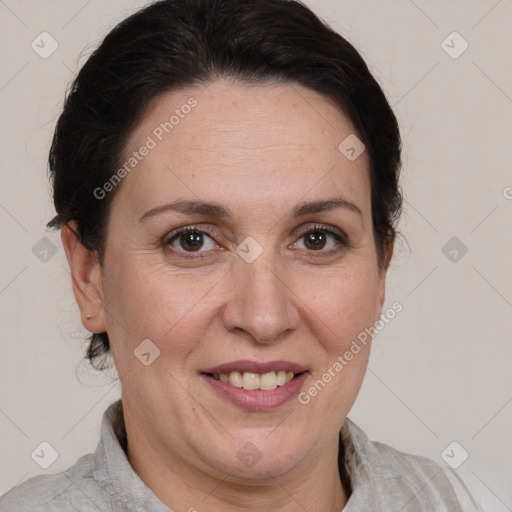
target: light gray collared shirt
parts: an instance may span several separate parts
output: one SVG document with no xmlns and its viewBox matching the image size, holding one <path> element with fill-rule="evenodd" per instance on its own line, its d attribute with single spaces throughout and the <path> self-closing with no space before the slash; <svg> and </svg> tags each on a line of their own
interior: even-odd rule
<svg viewBox="0 0 512 512">
<path fill-rule="evenodd" d="M 55 475 L 42 475 L 31 478 L 10 490 L 0 498 L 0 512 L 171 512 L 142 481 L 129 463 L 124 450 L 126 440 L 123 436 L 124 426 L 121 400 L 117 400 L 104 412 L 101 428 L 101 439 L 95 452 L 83 456 L 67 470 Z M 339 473 L 347 473 L 351 481 L 352 493 L 342 512 L 481 512 L 462 482 L 451 469 L 441 467 L 429 459 L 404 453 L 383 444 L 369 441 L 367 437 L 354 423 L 347 419 L 341 430 L 344 452 Z"/>
</svg>

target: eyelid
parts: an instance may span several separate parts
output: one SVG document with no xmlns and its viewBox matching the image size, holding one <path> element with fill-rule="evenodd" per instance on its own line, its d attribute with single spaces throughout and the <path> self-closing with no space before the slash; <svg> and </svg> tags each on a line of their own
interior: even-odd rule
<svg viewBox="0 0 512 512">
<path fill-rule="evenodd" d="M 343 240 L 344 242 L 348 244 L 348 238 L 346 234 L 341 230 L 332 226 L 319 223 L 315 223 L 314 225 L 301 228 L 296 236 L 300 237 L 310 232 L 315 231 L 322 231 L 337 236 Z"/>
<path fill-rule="evenodd" d="M 202 234 L 208 236 L 213 241 L 216 246 L 220 245 L 216 239 L 225 237 L 217 227 L 212 225 L 198 225 L 187 225 L 174 229 L 163 238 L 162 245 L 164 249 L 173 255 L 183 260 L 196 261 L 210 257 L 213 250 L 194 252 L 189 252 L 171 247 L 171 242 L 173 239 L 177 239 L 182 235 L 191 232 Z M 223 251 L 224 247 L 218 248 L 217 246 L 217 251 Z"/>
<path fill-rule="evenodd" d="M 164 240 L 166 244 L 175 237 L 184 233 L 190 232 L 194 232 L 206 234 L 212 238 L 217 237 L 222 237 L 221 233 L 218 229 L 213 226 L 191 225 L 187 225 L 182 227 L 177 228 L 168 233 Z"/>
<path fill-rule="evenodd" d="M 325 233 L 334 237 L 336 241 L 336 247 L 326 251 L 307 251 L 313 257 L 329 256 L 342 250 L 351 248 L 351 244 L 347 235 L 341 229 L 328 225 L 316 223 L 301 228 L 294 236 L 297 240 L 292 243 L 295 244 L 305 235 L 311 232 L 320 231 Z M 170 241 L 179 236 L 188 232 L 192 232 L 204 234 L 208 236 L 214 241 L 218 243 L 216 239 L 222 237 L 220 230 L 211 225 L 187 225 L 175 229 L 168 234 L 164 239 L 164 246 L 170 245 Z M 207 256 L 210 251 L 197 253 L 191 252 L 181 251 L 174 249 L 170 250 L 184 258 L 195 259 Z"/>
<path fill-rule="evenodd" d="M 336 246 L 326 251 L 318 250 L 320 251 L 306 251 L 309 258 L 328 258 L 339 254 L 349 249 L 353 248 L 351 241 L 344 231 L 329 225 L 315 223 L 314 225 L 306 227 L 300 231 L 296 236 L 299 240 L 307 234 L 311 232 L 319 231 L 332 236 L 335 240 Z M 295 244 L 299 242 L 298 241 L 293 243 Z"/>
</svg>

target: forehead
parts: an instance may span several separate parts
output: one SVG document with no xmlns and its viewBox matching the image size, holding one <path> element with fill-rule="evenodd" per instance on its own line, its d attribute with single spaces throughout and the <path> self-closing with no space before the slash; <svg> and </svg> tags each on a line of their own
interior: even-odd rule
<svg viewBox="0 0 512 512">
<path fill-rule="evenodd" d="M 247 85 L 220 80 L 204 86 L 194 86 L 164 94 L 154 100 L 128 140 L 122 164 L 132 160 L 134 166 L 123 180 L 116 202 L 127 196 L 135 197 L 140 208 L 157 205 L 175 197 L 199 196 L 203 199 L 226 200 L 236 207 L 248 206 L 248 201 L 263 207 L 263 199 L 293 204 L 305 198 L 314 199 L 339 191 L 364 206 L 369 200 L 368 158 L 365 151 L 354 161 L 347 159 L 337 147 L 355 132 L 351 122 L 332 102 L 315 92 L 297 84 Z"/>
</svg>

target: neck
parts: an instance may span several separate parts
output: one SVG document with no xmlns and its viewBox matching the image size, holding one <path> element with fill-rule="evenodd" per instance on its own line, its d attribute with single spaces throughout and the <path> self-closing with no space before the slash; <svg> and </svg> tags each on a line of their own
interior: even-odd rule
<svg viewBox="0 0 512 512">
<path fill-rule="evenodd" d="M 249 481 L 238 480 L 228 475 L 217 475 L 199 469 L 175 452 L 169 451 L 168 447 L 157 446 L 144 433 L 131 428 L 129 418 L 126 425 L 128 439 L 127 456 L 134 470 L 160 501 L 173 510 L 182 510 L 192 512 L 231 512 L 237 511 L 254 512 L 264 510 L 270 512 L 284 512 L 302 510 L 310 512 L 341 512 L 348 499 L 349 487 L 345 481 L 345 489 L 338 470 L 338 449 L 339 437 L 327 445 L 323 453 L 316 453 L 298 464 L 297 468 L 277 477 L 271 476 L 265 480 Z"/>
</svg>

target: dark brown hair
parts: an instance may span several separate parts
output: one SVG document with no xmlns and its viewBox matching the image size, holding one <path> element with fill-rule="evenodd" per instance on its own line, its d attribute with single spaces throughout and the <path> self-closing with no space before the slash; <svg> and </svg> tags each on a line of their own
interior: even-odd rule
<svg viewBox="0 0 512 512">
<path fill-rule="evenodd" d="M 121 164 L 121 156 L 128 137 L 145 112 L 150 102 L 165 92 L 195 84 L 206 84 L 219 77 L 226 77 L 252 84 L 275 82 L 299 83 L 335 102 L 353 124 L 369 155 L 370 165 L 372 220 L 378 258 L 381 265 L 387 243 L 395 238 L 402 200 L 398 184 L 400 167 L 401 142 L 397 121 L 381 89 L 356 49 L 340 35 L 332 30 L 304 5 L 295 0 L 163 0 L 151 4 L 121 22 L 109 33 L 83 66 L 68 91 L 63 109 L 56 126 L 49 157 L 49 164 L 56 215 L 47 225 L 51 228 L 61 228 L 70 221 L 76 221 L 80 242 L 103 262 L 110 204 L 118 186 L 103 199 L 98 199 L 93 191 L 107 182 Z M 108 356 L 110 346 L 107 332 L 91 335 L 86 356 L 94 366 L 97 359 Z"/>
</svg>

